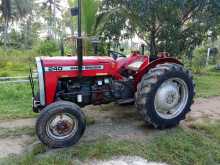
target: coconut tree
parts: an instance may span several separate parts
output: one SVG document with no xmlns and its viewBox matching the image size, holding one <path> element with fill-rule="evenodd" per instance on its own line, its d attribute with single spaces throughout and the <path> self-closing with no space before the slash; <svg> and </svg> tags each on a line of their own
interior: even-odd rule
<svg viewBox="0 0 220 165">
<path fill-rule="evenodd" d="M 82 29 L 83 33 L 87 36 L 92 36 L 96 35 L 95 27 L 96 23 L 96 18 L 99 7 L 100 0 L 82 0 Z M 87 54 L 88 54 L 89 48 L 91 47 L 90 42 L 85 41 L 84 44 L 84 53 Z M 78 0 L 68 0 L 69 6 L 72 7 L 77 5 Z M 72 18 L 72 29 L 75 27 L 77 22 L 75 18 Z M 74 34 L 74 30 L 72 30 L 72 34 L 73 32 Z"/>
<path fill-rule="evenodd" d="M 61 0 L 46 0 L 43 4 L 42 8 L 43 10 L 46 9 L 47 11 L 46 16 L 47 14 L 48 20 L 47 18 L 48 26 L 48 36 L 49 38 L 54 37 L 55 39 L 55 35 L 54 32 L 55 34 L 56 22 L 56 12 L 57 10 L 61 10 L 60 5 Z"/>
<path fill-rule="evenodd" d="M 1 0 L 1 10 L 2 14 L 3 28 L 3 33 L 4 43 L 4 47 L 6 50 L 7 42 L 8 38 L 7 38 L 9 23 L 12 18 L 11 7 L 11 0 Z"/>
<path fill-rule="evenodd" d="M 83 17 L 82 16 L 83 20 L 83 28 L 86 34 L 89 35 L 94 35 L 96 34 L 95 30 L 96 18 L 98 17 L 96 17 L 99 6 L 100 1 L 98 0 L 86 0 L 82 1 L 82 9 L 83 15 L 82 13 Z"/>
<path fill-rule="evenodd" d="M 16 19 L 21 20 L 22 20 L 22 22 L 21 24 L 23 29 L 24 47 L 27 48 L 28 46 L 28 40 L 30 40 L 31 35 L 30 33 L 32 28 L 33 12 L 34 0 L 14 0 L 15 5 L 16 9 L 16 14 L 18 18 Z"/>
<path fill-rule="evenodd" d="M 15 20 L 20 20 L 24 18 L 31 12 L 33 4 L 32 6 L 32 4 L 33 0 L 1 0 L 0 10 L 1 12 L 1 19 L 3 23 L 3 28 L 4 48 L 6 49 L 8 41 L 8 34 L 9 24 Z"/>
<path fill-rule="evenodd" d="M 97 12 L 99 8 L 100 0 L 82 0 L 82 25 L 83 31 L 86 35 L 91 36 L 91 35 L 95 35 L 96 33 L 95 29 Z M 68 3 L 70 7 L 76 6 L 77 4 L 77 0 L 68 0 Z M 76 21 L 73 17 L 73 24 L 76 24 Z"/>
</svg>

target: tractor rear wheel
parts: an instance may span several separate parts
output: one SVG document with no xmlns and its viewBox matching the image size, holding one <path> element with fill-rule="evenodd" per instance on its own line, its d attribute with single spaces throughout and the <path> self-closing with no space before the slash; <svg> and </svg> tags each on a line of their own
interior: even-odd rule
<svg viewBox="0 0 220 165">
<path fill-rule="evenodd" d="M 143 117 L 146 122 L 152 124 L 156 128 L 163 129 L 173 127 L 179 124 L 181 120 L 185 119 L 187 113 L 191 110 L 191 106 L 193 103 L 193 99 L 195 95 L 195 85 L 192 74 L 188 71 L 178 64 L 170 64 L 166 63 L 168 64 L 163 64 L 159 65 L 152 69 L 143 77 L 141 82 L 138 84 L 136 96 L 136 105 L 138 110 Z"/>
<path fill-rule="evenodd" d="M 82 136 L 86 127 L 86 123 L 85 116 L 78 106 L 75 104 L 70 102 L 62 101 L 58 101 L 48 106 L 44 109 L 42 111 L 37 121 L 36 125 L 36 129 L 37 135 L 41 142 L 51 148 L 60 148 L 72 146 L 78 142 Z"/>
</svg>

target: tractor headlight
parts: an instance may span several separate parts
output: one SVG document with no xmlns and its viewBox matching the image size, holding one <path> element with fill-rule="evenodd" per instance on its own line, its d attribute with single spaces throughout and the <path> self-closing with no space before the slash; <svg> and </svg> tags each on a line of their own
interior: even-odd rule
<svg viewBox="0 0 220 165">
<path fill-rule="evenodd" d="M 136 71 L 138 71 L 144 62 L 142 61 L 137 61 L 133 63 L 132 62 L 129 66 L 128 64 L 128 69 Z"/>
</svg>

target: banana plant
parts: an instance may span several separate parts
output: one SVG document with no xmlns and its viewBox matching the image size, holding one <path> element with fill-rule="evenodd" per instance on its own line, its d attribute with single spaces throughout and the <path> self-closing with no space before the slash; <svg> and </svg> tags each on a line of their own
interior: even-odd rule
<svg viewBox="0 0 220 165">
<path fill-rule="evenodd" d="M 85 34 L 85 35 L 90 36 L 95 35 L 96 33 L 95 29 L 97 14 L 99 8 L 100 2 L 100 0 L 82 0 L 82 29 Z M 68 0 L 68 3 L 70 7 L 77 6 L 77 0 Z M 75 27 L 77 23 L 77 22 L 75 18 L 73 18 L 72 21 L 74 25 Z"/>
<path fill-rule="evenodd" d="M 81 9 L 82 15 L 82 30 L 85 36 L 89 37 L 94 36 L 97 34 L 96 28 L 97 14 L 99 7 L 101 1 L 99 0 L 82 0 L 82 11 Z M 84 41 L 84 55 L 88 55 L 90 53 L 88 53 L 91 47 L 91 46 L 90 42 L 86 41 Z M 78 0 L 68 0 L 69 5 L 70 7 L 77 6 L 77 4 Z M 76 18 L 73 17 L 71 21 L 72 21 L 72 28 L 76 27 L 77 26 L 77 22 Z M 72 33 L 74 33 L 74 30 L 72 30 Z"/>
</svg>

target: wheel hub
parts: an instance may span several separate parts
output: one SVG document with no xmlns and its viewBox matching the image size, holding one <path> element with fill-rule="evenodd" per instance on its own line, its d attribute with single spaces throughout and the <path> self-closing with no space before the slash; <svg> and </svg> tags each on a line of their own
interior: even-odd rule
<svg viewBox="0 0 220 165">
<path fill-rule="evenodd" d="M 47 133 L 51 138 L 61 140 L 72 137 L 76 132 L 78 128 L 78 122 L 75 118 L 74 116 L 70 116 L 65 114 L 61 114 L 56 116 L 55 116 L 48 122 L 47 127 Z"/>
<path fill-rule="evenodd" d="M 157 107 L 163 109 L 163 110 L 167 110 L 171 109 L 177 105 L 180 97 L 179 92 L 179 90 L 177 84 L 173 83 L 168 83 L 166 84 L 165 84 L 160 88 L 159 89 L 156 96 L 156 101 Z"/>
<path fill-rule="evenodd" d="M 162 84 L 157 91 L 155 97 L 154 103 L 156 111 L 162 118 L 169 119 L 175 118 L 177 116 L 183 111 L 187 102 L 189 95 L 188 87 L 186 83 L 181 79 L 177 78 L 172 78 L 162 83 Z"/>
<path fill-rule="evenodd" d="M 62 135 L 63 134 L 65 134 L 71 131 L 73 127 L 73 124 L 66 120 L 62 120 L 64 121 L 59 121 L 55 127 L 55 129 L 58 133 Z"/>
</svg>

